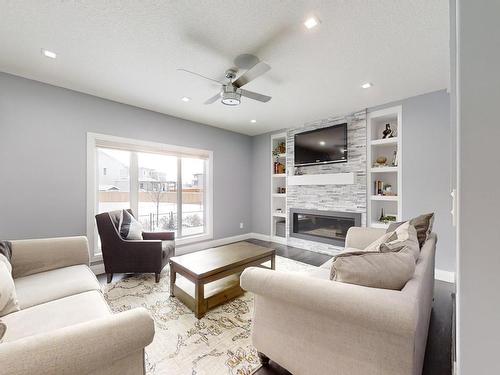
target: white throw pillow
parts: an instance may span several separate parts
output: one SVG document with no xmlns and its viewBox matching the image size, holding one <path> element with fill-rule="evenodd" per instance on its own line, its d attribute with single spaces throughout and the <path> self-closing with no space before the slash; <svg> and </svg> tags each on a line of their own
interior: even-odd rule
<svg viewBox="0 0 500 375">
<path fill-rule="evenodd" d="M 378 250 L 381 252 L 390 252 L 399 251 L 406 247 L 413 256 L 416 262 L 420 255 L 420 248 L 418 240 L 416 228 L 408 222 L 406 222 L 398 227 L 395 231 L 397 238 L 387 242 L 380 244 Z"/>
<path fill-rule="evenodd" d="M 128 240 L 143 240 L 142 235 L 143 229 L 141 224 L 126 210 L 122 210 L 122 213 L 120 217 L 119 226 L 119 232 L 122 238 Z"/>
<path fill-rule="evenodd" d="M 5 262 L 0 261 L 0 316 L 3 316 L 15 311 L 19 311 L 19 306 L 16 295 L 14 282 L 11 273 L 11 269 L 7 266 Z"/>
</svg>

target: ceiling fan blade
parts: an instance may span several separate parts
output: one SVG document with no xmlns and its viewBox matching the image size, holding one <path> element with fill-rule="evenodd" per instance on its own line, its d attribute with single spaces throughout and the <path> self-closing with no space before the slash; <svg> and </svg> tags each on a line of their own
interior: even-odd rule
<svg viewBox="0 0 500 375">
<path fill-rule="evenodd" d="M 219 99 L 220 99 L 221 95 L 222 94 L 218 93 L 216 95 L 208 99 L 203 103 L 206 104 L 213 104 L 215 102 Z"/>
<path fill-rule="evenodd" d="M 198 73 L 185 69 L 181 68 L 176 69 L 179 71 L 187 72 L 187 73 L 195 75 L 208 80 L 221 84 L 224 84 L 224 82 L 214 79 L 210 78 Z"/>
<path fill-rule="evenodd" d="M 233 82 L 233 86 L 239 88 L 265 73 L 271 69 L 271 67 L 267 64 L 263 61 L 259 62 L 241 76 L 235 81 Z"/>
<path fill-rule="evenodd" d="M 238 91 L 240 91 L 242 96 L 255 100 L 262 102 L 267 102 L 271 100 L 271 97 L 266 95 L 261 94 L 246 90 L 242 89 Z"/>
</svg>

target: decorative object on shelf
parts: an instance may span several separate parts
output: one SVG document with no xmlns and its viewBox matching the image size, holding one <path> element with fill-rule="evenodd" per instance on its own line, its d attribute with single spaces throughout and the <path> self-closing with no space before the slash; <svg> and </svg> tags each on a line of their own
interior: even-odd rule
<svg viewBox="0 0 500 375">
<path fill-rule="evenodd" d="M 385 209 L 381 208 L 381 214 L 379 220 L 381 222 L 383 221 L 384 217 L 384 210 Z"/>
<path fill-rule="evenodd" d="M 303 171 L 302 171 L 301 167 L 295 167 L 294 171 L 294 175 L 303 175 Z"/>
<path fill-rule="evenodd" d="M 392 195 L 392 186 L 390 184 L 386 184 L 384 185 L 384 189 L 383 191 L 384 195 Z"/>
<path fill-rule="evenodd" d="M 277 161 L 277 162 L 274 163 L 274 173 L 277 174 L 284 174 L 285 172 L 285 165 Z"/>
<path fill-rule="evenodd" d="M 286 192 L 286 188 L 284 187 L 278 187 L 277 190 L 277 194 L 285 194 Z"/>
<path fill-rule="evenodd" d="M 383 188 L 384 184 L 383 181 L 377 180 L 373 183 L 375 183 L 375 194 L 378 195 L 383 195 Z"/>
<path fill-rule="evenodd" d="M 378 158 L 377 156 L 376 163 L 380 166 L 385 166 L 387 161 L 387 157 L 383 156 L 379 156 Z"/>
<path fill-rule="evenodd" d="M 389 123 L 385 125 L 385 129 L 382 134 L 383 134 L 382 140 L 383 139 L 392 138 L 394 137 L 393 132 Z"/>
<path fill-rule="evenodd" d="M 277 148 L 280 154 L 282 154 L 286 152 L 286 149 L 285 142 L 281 142 L 279 143 Z"/>
<path fill-rule="evenodd" d="M 397 165 L 398 167 L 398 151 L 396 150 L 394 150 L 393 156 L 392 160 L 391 165 L 396 167 Z"/>
<path fill-rule="evenodd" d="M 282 209 L 281 208 L 277 208 L 276 211 L 276 213 L 282 213 Z"/>
</svg>

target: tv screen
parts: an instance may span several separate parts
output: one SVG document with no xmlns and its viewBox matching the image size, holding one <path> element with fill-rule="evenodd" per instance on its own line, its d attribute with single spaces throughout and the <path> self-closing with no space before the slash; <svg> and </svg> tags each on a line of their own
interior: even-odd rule
<svg viewBox="0 0 500 375">
<path fill-rule="evenodd" d="M 345 123 L 319 129 L 295 134 L 294 147 L 295 166 L 317 164 L 336 163 L 347 162 L 347 123 Z"/>
</svg>

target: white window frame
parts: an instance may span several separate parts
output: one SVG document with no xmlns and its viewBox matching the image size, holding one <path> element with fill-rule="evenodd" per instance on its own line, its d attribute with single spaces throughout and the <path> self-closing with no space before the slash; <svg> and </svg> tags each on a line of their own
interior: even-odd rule
<svg viewBox="0 0 500 375">
<path fill-rule="evenodd" d="M 213 151 L 147 141 L 133 139 L 103 134 L 88 132 L 87 138 L 87 233 L 92 261 L 98 261 L 102 260 L 102 255 L 98 246 L 98 233 L 95 218 L 98 208 L 98 183 L 97 149 L 105 146 L 98 146 L 98 143 L 106 142 L 118 145 L 124 145 L 123 150 L 129 146 L 143 149 L 139 152 L 153 152 L 169 154 L 177 154 L 178 156 L 203 155 L 207 158 L 207 164 L 205 176 L 206 187 L 204 191 L 205 231 L 203 234 L 190 236 L 177 239 L 175 241 L 176 246 L 209 240 L 213 239 Z M 137 156 L 131 158 L 130 173 L 130 206 L 133 208 L 138 206 L 137 197 L 132 191 L 138 191 L 138 174 L 137 162 Z M 177 193 L 182 194 L 179 188 Z M 132 155 L 138 155 L 134 151 Z"/>
</svg>

